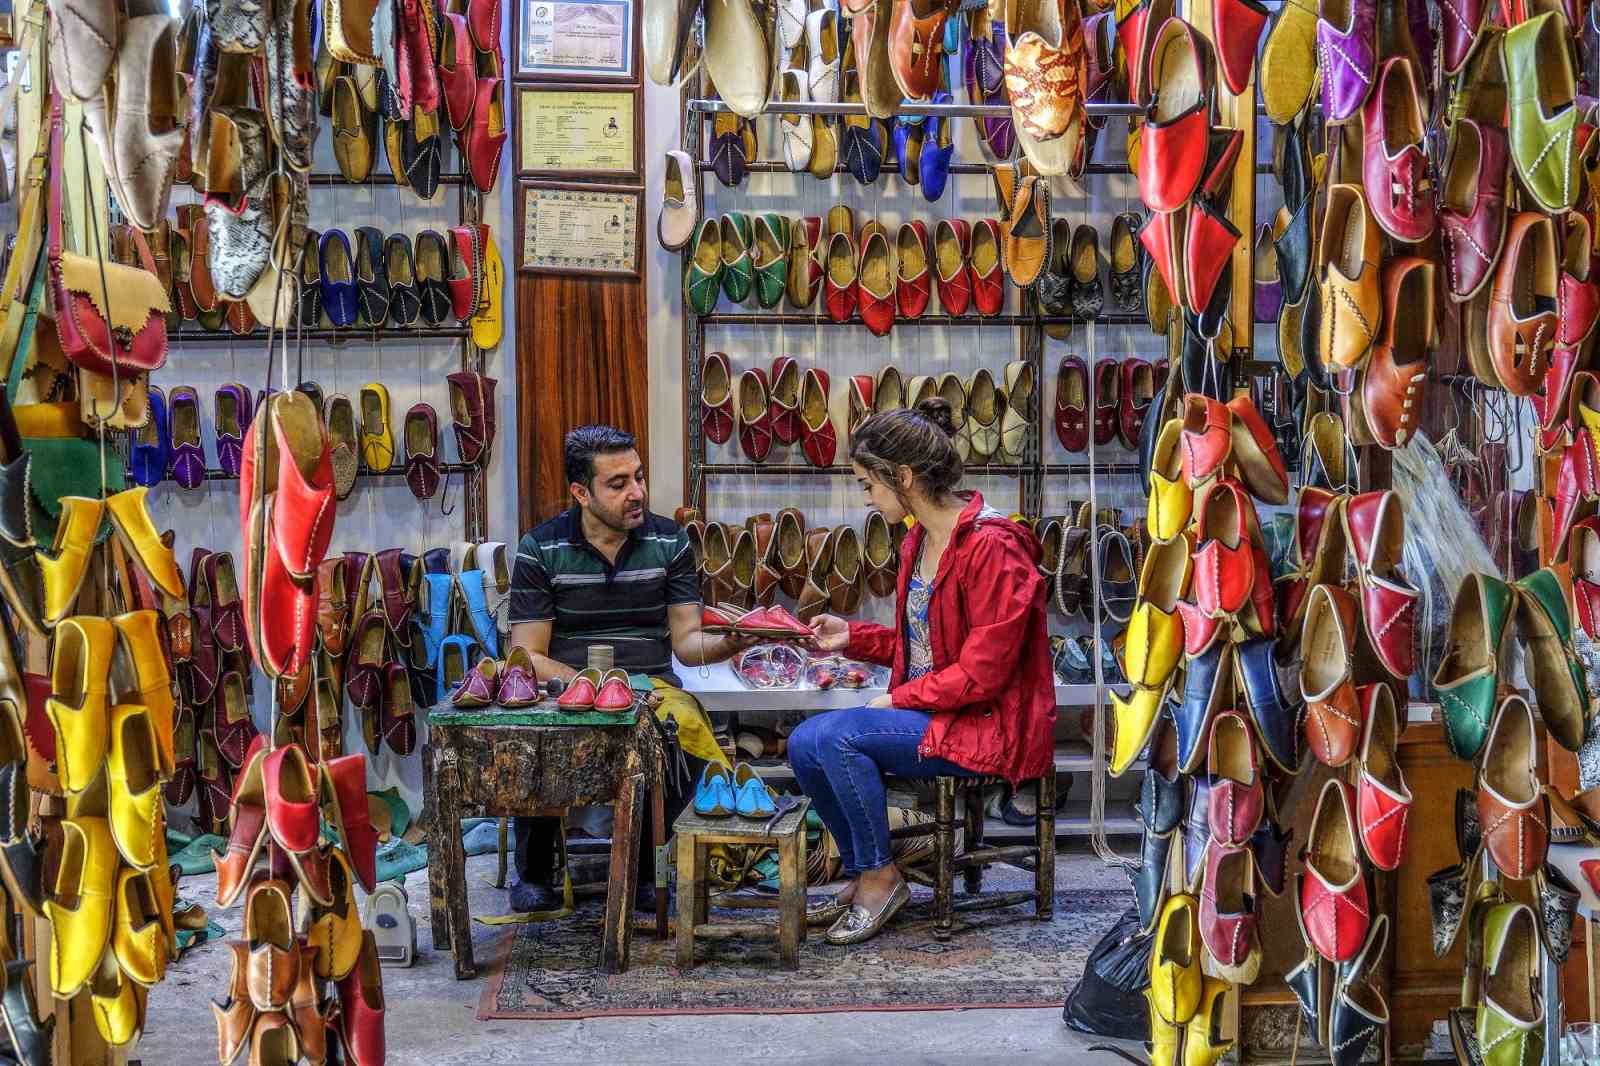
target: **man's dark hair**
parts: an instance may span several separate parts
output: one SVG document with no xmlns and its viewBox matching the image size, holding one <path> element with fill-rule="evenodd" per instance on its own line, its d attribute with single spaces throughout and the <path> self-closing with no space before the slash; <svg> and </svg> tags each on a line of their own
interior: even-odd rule
<svg viewBox="0 0 1600 1066">
<path fill-rule="evenodd" d="M 574 428 L 564 437 L 564 470 L 568 483 L 578 483 L 592 489 L 595 475 L 594 456 L 636 449 L 637 441 L 633 434 L 612 426 L 601 424 L 593 424 Z"/>
</svg>

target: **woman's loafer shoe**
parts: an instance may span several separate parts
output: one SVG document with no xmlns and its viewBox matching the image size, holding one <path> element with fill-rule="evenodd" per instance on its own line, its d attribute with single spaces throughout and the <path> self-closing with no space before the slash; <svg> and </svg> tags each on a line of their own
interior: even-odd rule
<svg viewBox="0 0 1600 1066">
<path fill-rule="evenodd" d="M 907 882 L 901 881 L 881 907 L 875 913 L 856 903 L 830 927 L 824 935 L 825 940 L 831 944 L 843 946 L 862 942 L 876 935 L 910 899 L 910 890 Z"/>
</svg>

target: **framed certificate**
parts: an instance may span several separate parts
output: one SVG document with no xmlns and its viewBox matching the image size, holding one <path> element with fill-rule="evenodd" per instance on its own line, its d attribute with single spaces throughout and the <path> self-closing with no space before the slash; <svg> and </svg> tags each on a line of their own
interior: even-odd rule
<svg viewBox="0 0 1600 1066">
<path fill-rule="evenodd" d="M 634 277 L 640 275 L 642 215 L 642 189 L 631 187 L 548 182 L 522 182 L 518 190 L 519 272 Z"/>
<path fill-rule="evenodd" d="M 569 177 L 603 177 L 633 183 L 641 181 L 642 127 L 635 90 L 569 85 L 546 87 L 519 86 L 516 90 L 518 173 L 524 176 Z"/>
<path fill-rule="evenodd" d="M 634 0 L 519 0 L 516 77 L 529 80 L 633 82 L 636 78 L 636 59 L 639 47 Z"/>
</svg>

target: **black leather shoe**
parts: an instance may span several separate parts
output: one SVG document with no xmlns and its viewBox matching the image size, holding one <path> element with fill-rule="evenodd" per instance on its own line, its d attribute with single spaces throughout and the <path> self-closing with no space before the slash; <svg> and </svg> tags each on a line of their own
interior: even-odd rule
<svg viewBox="0 0 1600 1066">
<path fill-rule="evenodd" d="M 299 326 L 305 329 L 317 329 L 323 327 L 320 258 L 320 232 L 307 229 L 299 270 L 299 298 L 297 308 Z"/>
<path fill-rule="evenodd" d="M 1100 257 L 1097 233 L 1093 227 L 1084 224 L 1076 227 L 1072 236 L 1070 260 L 1071 278 L 1071 302 L 1074 315 L 1086 322 L 1097 319 L 1104 305 L 1104 291 L 1100 273 Z"/>
<path fill-rule="evenodd" d="M 540 882 L 519 880 L 511 886 L 508 899 L 510 910 L 514 913 L 544 912 L 558 910 L 563 906 L 563 896 L 561 890 L 551 884 Z"/>
<path fill-rule="evenodd" d="M 448 247 L 443 236 L 434 230 L 425 230 L 417 235 L 415 246 L 415 273 L 422 321 L 429 327 L 440 327 L 452 316 L 452 306 L 447 282 L 449 257 Z"/>
<path fill-rule="evenodd" d="M 1055 317 L 1072 315 L 1071 301 L 1072 287 L 1070 258 L 1072 225 L 1064 216 L 1052 219 L 1050 249 L 1044 266 L 1034 286 L 1041 312 L 1045 315 Z"/>
<path fill-rule="evenodd" d="M 409 122 L 404 127 L 402 143 L 402 163 L 408 184 L 422 199 L 431 199 L 437 190 L 440 178 L 443 143 L 441 135 L 442 125 L 438 109 L 430 111 L 416 106 Z"/>
<path fill-rule="evenodd" d="M 1249 842 L 1260 881 L 1269 894 L 1276 897 L 1282 894 L 1286 881 L 1288 852 L 1294 836 L 1292 829 L 1284 830 L 1270 817 L 1264 817 Z"/>
<path fill-rule="evenodd" d="M 1231 361 L 1214 357 L 1211 343 L 1200 329 L 1199 319 L 1185 311 L 1174 328 L 1183 329 L 1183 343 L 1181 361 L 1183 387 L 1189 393 L 1199 393 L 1224 402 L 1231 398 L 1232 388 Z M 1219 281 L 1218 291 L 1228 291 L 1230 287 Z"/>
<path fill-rule="evenodd" d="M 400 328 L 409 328 L 417 324 L 421 311 L 421 300 L 416 278 L 416 270 L 411 241 L 405 234 L 397 233 L 389 236 L 384 246 L 384 253 L 389 296 L 389 320 Z"/>
<path fill-rule="evenodd" d="M 356 230 L 355 275 L 358 308 L 364 321 L 372 328 L 381 328 L 388 318 L 390 297 L 384 253 L 385 241 L 383 234 L 375 227 L 361 227 Z"/>
<path fill-rule="evenodd" d="M 5 962 L 5 990 L 0 999 L 0 1010 L 4 1015 L 5 1029 L 10 1037 L 12 1058 L 22 1066 L 51 1066 L 51 1050 L 55 1016 L 51 1015 L 41 1022 L 38 1018 L 28 971 L 32 964 L 28 959 Z"/>
<path fill-rule="evenodd" d="M 35 543 L 29 513 L 29 491 L 31 452 L 23 451 L 10 461 L 0 466 L 0 538 L 19 548 L 32 548 Z"/>
<path fill-rule="evenodd" d="M 1177 772 L 1175 734 L 1168 719 L 1163 718 L 1156 726 L 1156 732 L 1150 747 L 1150 763 L 1146 768 L 1136 809 L 1147 831 L 1159 834 L 1166 833 L 1178 827 L 1185 812 L 1185 791 L 1186 777 Z"/>
<path fill-rule="evenodd" d="M 1141 932 L 1151 932 L 1155 927 L 1166 892 L 1167 873 L 1170 853 L 1177 832 L 1154 833 L 1147 828 L 1142 836 L 1140 865 L 1130 870 L 1129 875 L 1135 894 Z"/>
<path fill-rule="evenodd" d="M 39 840 L 28 831 L 29 805 L 30 796 L 26 776 L 26 763 L 19 761 L 0 766 L 0 873 L 14 896 L 33 914 L 42 914 L 42 884 L 43 862 Z"/>
<path fill-rule="evenodd" d="M 1274 658 L 1275 638 L 1259 638 L 1239 644 L 1236 655 L 1236 665 L 1241 676 L 1251 716 L 1265 752 L 1278 767 L 1291 773 L 1297 770 L 1300 762 L 1298 701 L 1286 700 Z"/>
<path fill-rule="evenodd" d="M 1125 534 L 1113 527 L 1102 526 L 1098 532 L 1100 586 L 1096 600 L 1102 612 L 1103 623 L 1120 629 L 1130 620 L 1137 594 L 1138 575 L 1135 567 L 1131 546 Z"/>
<path fill-rule="evenodd" d="M 1365 944 L 1354 958 L 1339 965 L 1337 983 L 1332 1002 L 1328 1036 L 1333 1066 L 1357 1066 L 1375 1039 L 1383 1046 L 1382 1031 L 1389 1023 L 1388 1007 L 1374 977 L 1387 943 L 1389 920 L 1387 915 L 1379 914 L 1374 918 Z"/>
<path fill-rule="evenodd" d="M 1133 314 L 1142 313 L 1144 285 L 1142 277 L 1145 254 L 1144 248 L 1136 235 L 1143 222 L 1137 214 L 1126 212 L 1114 217 L 1111 230 L 1108 272 L 1112 302 L 1119 312 Z"/>
<path fill-rule="evenodd" d="M 1188 814 L 1183 829 L 1184 864 L 1186 883 L 1190 891 L 1197 891 L 1202 879 L 1210 839 L 1209 822 L 1209 805 L 1210 777 L 1204 773 L 1191 776 Z"/>
</svg>

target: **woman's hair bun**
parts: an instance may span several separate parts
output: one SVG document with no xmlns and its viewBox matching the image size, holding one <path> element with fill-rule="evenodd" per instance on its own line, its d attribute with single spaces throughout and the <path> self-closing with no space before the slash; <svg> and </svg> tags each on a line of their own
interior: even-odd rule
<svg viewBox="0 0 1600 1066">
<path fill-rule="evenodd" d="M 957 432 L 952 404 L 946 399 L 939 396 L 933 396 L 924 399 L 915 406 L 916 413 L 931 422 L 949 437 L 954 437 Z"/>
</svg>

